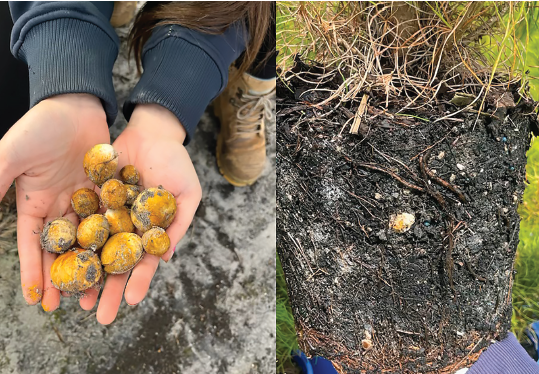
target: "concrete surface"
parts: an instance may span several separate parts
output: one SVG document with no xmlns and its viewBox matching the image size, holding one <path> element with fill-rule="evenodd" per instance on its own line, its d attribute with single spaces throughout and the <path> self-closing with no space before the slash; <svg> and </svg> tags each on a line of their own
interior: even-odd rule
<svg viewBox="0 0 539 374">
<path fill-rule="evenodd" d="M 155 276 L 147 298 L 138 306 L 130 307 L 123 303 L 116 321 L 108 327 L 99 325 L 95 318 L 95 310 L 88 312 L 81 310 L 76 299 L 63 297 L 60 309 L 50 314 L 45 313 L 40 306 L 27 306 L 21 294 L 19 267 L 14 236 L 1 226 L 9 218 L 5 215 L 0 221 L 0 329 L 0 373 L 46 373 L 55 374 L 74 373 L 271 373 L 275 371 L 275 186 L 275 122 L 269 127 L 268 161 L 263 176 L 254 186 L 247 188 L 233 188 L 219 175 L 215 160 L 217 121 L 208 111 L 202 118 L 193 142 L 187 146 L 203 187 L 203 199 L 193 223 L 169 264 L 162 262 Z M 136 81 L 135 64 L 127 65 L 125 41 L 127 27 L 117 30 L 124 44 L 114 70 L 115 87 L 120 105 Z M 111 132 L 116 137 L 126 123 L 121 114 Z M 1 238 L 4 232 L 8 238 Z"/>
</svg>

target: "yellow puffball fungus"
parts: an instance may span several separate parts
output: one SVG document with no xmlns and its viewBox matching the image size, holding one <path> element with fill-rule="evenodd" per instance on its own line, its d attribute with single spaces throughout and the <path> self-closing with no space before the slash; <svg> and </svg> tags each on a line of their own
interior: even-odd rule
<svg viewBox="0 0 539 374">
<path fill-rule="evenodd" d="M 94 251 L 103 247 L 109 236 L 109 224 L 106 218 L 100 214 L 93 214 L 82 221 L 79 225 L 77 231 L 77 239 L 80 246 L 85 249 L 90 249 Z"/>
<path fill-rule="evenodd" d="M 125 186 L 127 190 L 127 198 L 126 205 L 131 206 L 134 202 L 136 198 L 139 194 L 140 193 L 140 189 L 138 185 L 125 184 Z"/>
<path fill-rule="evenodd" d="M 118 165 L 118 154 L 110 144 L 98 144 L 91 149 L 85 154 L 83 162 L 84 169 L 86 174 L 93 183 L 100 187 L 108 180 L 113 177 Z"/>
<path fill-rule="evenodd" d="M 109 238 L 102 250 L 101 255 L 101 262 L 104 268 L 104 271 L 110 274 L 119 274 L 124 273 L 130 270 L 141 260 L 143 253 L 142 241 L 140 237 L 133 233 L 119 233 Z"/>
<path fill-rule="evenodd" d="M 156 226 L 166 229 L 172 222 L 175 216 L 177 210 L 176 201 L 172 194 L 161 187 L 155 188 L 150 188 L 145 190 L 139 194 L 134 203 L 131 210 L 131 219 L 136 227 L 144 233 L 153 227 Z"/>
<path fill-rule="evenodd" d="M 99 208 L 99 197 L 95 191 L 88 188 L 81 188 L 75 192 L 72 196 L 71 203 L 73 209 L 78 216 L 82 218 L 85 218 L 97 212 Z"/>
<path fill-rule="evenodd" d="M 118 209 L 124 205 L 127 200 L 127 190 L 122 182 L 116 179 L 110 179 L 103 184 L 101 188 L 101 200 L 104 206 L 110 209 Z"/>
<path fill-rule="evenodd" d="M 85 250 L 79 248 L 67 252 L 57 257 L 51 267 L 51 279 L 54 286 L 59 290 L 72 293 L 78 293 L 95 286 L 100 282 L 102 275 L 101 264 L 98 256 L 90 250 Z"/>
<path fill-rule="evenodd" d="M 120 170 L 119 174 L 120 178 L 123 182 L 128 184 L 135 185 L 138 183 L 140 177 L 139 173 L 133 165 L 126 165 Z"/>
<path fill-rule="evenodd" d="M 167 252 L 170 247 L 170 239 L 164 229 L 158 227 L 154 227 L 144 233 L 142 237 L 142 242 L 144 250 L 148 253 L 159 257 L 163 255 Z"/>
<path fill-rule="evenodd" d="M 131 233 L 135 231 L 135 228 L 131 220 L 130 210 L 125 207 L 121 207 L 118 209 L 109 209 L 105 212 L 105 216 L 109 224 L 110 236 L 123 232 Z"/>
<path fill-rule="evenodd" d="M 40 236 L 40 240 L 42 248 L 51 253 L 61 253 L 67 250 L 72 246 L 73 246 L 76 240 L 76 227 L 68 218 L 58 218 L 47 223 L 44 227 L 43 231 Z"/>
</svg>

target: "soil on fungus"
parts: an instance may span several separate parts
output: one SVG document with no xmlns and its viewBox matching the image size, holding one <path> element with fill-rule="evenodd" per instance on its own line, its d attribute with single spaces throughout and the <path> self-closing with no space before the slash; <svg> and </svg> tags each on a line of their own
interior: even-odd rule
<svg viewBox="0 0 539 374">
<path fill-rule="evenodd" d="M 336 103 L 322 107 L 311 104 L 324 100 L 324 91 L 307 91 L 314 88 L 333 89 L 335 81 L 315 88 L 294 77 L 286 87 L 278 81 L 277 118 L 277 235 L 278 249 L 287 281 L 301 349 L 308 354 L 325 356 L 344 372 L 379 373 L 448 373 L 469 365 L 494 341 L 503 339 L 510 329 L 513 264 L 518 241 L 519 221 L 517 206 L 524 190 L 526 154 L 530 139 L 532 103 L 518 97 L 516 90 L 494 93 L 487 99 L 486 116 L 462 111 L 450 120 L 434 121 L 459 109 L 449 103 L 450 97 L 441 97 L 437 110 L 407 113 L 423 119 L 390 115 L 399 109 L 397 101 L 384 114 L 385 98 L 370 94 L 369 110 L 358 135 L 351 135 L 343 126 L 360 104 L 336 107 Z M 411 214 L 416 220 L 408 231 L 400 234 L 389 228 L 390 218 L 401 213 Z M 510 98 L 516 105 L 499 106 L 500 95 Z M 295 69 L 315 69 L 301 64 Z"/>
</svg>

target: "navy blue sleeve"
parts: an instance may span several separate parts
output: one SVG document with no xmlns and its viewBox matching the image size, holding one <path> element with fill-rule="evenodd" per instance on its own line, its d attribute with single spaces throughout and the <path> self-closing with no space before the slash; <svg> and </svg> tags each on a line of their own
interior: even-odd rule
<svg viewBox="0 0 539 374">
<path fill-rule="evenodd" d="M 228 82 L 228 70 L 233 61 L 244 51 L 247 38 L 247 31 L 241 25 L 234 25 L 222 34 L 218 35 L 212 35 L 194 31 L 177 25 L 167 25 L 156 28 L 143 48 L 142 61 L 144 71 L 139 82 L 124 105 L 123 112 L 128 121 L 136 105 L 140 103 L 152 103 L 161 105 L 174 113 L 186 130 L 187 135 L 185 145 L 189 142 L 192 137 L 197 124 L 207 106 L 226 86 Z"/>
<path fill-rule="evenodd" d="M 534 361 L 520 344 L 513 334 L 509 332 L 508 336 L 503 340 L 492 345 L 480 355 L 478 359 L 465 374 L 539 374 L 539 364 Z"/>
<path fill-rule="evenodd" d="M 109 125 L 113 123 L 117 113 L 117 105 L 112 80 L 112 68 L 118 53 L 119 39 L 109 22 L 114 6 L 113 2 L 90 2 L 86 1 L 76 2 L 22 2 L 14 1 L 9 3 L 14 25 L 11 37 L 11 50 L 14 56 L 28 64 L 30 89 L 30 106 L 34 106 L 42 100 L 55 95 L 70 93 L 88 93 L 99 97 L 102 101 Z"/>
</svg>

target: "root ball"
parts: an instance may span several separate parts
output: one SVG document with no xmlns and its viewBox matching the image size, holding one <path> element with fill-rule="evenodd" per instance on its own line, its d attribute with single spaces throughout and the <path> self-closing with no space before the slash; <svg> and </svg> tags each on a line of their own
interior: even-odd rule
<svg viewBox="0 0 539 374">
<path fill-rule="evenodd" d="M 161 187 L 156 188 L 150 188 L 139 194 L 134 203 L 131 212 L 131 219 L 136 227 L 143 232 L 145 232 L 155 226 L 165 229 L 171 224 L 175 216 L 177 209 L 175 198 L 171 193 Z"/>
<path fill-rule="evenodd" d="M 111 237 L 106 243 L 101 252 L 101 262 L 104 267 L 104 271 L 110 274 L 119 274 L 124 273 L 130 270 L 139 262 L 143 255 L 142 239 L 134 233 L 120 233 Z"/>
<path fill-rule="evenodd" d="M 78 216 L 82 218 L 85 218 L 97 212 L 99 208 L 99 197 L 96 192 L 88 188 L 81 188 L 75 192 L 72 196 L 71 203 L 73 209 Z"/>
<path fill-rule="evenodd" d="M 110 179 L 103 184 L 101 188 L 101 200 L 104 206 L 110 209 L 118 209 L 125 205 L 127 198 L 127 190 L 122 182 L 116 179 Z"/>
<path fill-rule="evenodd" d="M 76 227 L 68 218 L 58 218 L 47 223 L 44 227 L 43 231 L 40 236 L 40 240 L 42 248 L 51 253 L 63 253 L 76 243 Z"/>
<path fill-rule="evenodd" d="M 85 172 L 91 181 L 100 187 L 108 180 L 113 177 L 118 165 L 118 154 L 110 144 L 98 144 L 91 149 L 85 154 L 83 164 Z"/>
<path fill-rule="evenodd" d="M 144 233 L 142 237 L 142 242 L 144 250 L 148 253 L 159 257 L 163 255 L 167 252 L 170 247 L 170 239 L 164 229 L 158 227 L 154 227 Z"/>
<path fill-rule="evenodd" d="M 54 286 L 61 291 L 73 293 L 79 293 L 92 287 L 99 283 L 102 275 L 101 264 L 99 258 L 94 252 L 78 248 L 72 251 L 69 251 L 59 256 L 54 262 L 51 267 L 51 279 Z"/>
<path fill-rule="evenodd" d="M 88 217 L 81 222 L 77 230 L 77 239 L 79 244 L 82 248 L 94 251 L 104 246 L 109 236 L 109 224 L 106 218 L 103 215 L 95 214 Z"/>
<path fill-rule="evenodd" d="M 123 182 L 128 184 L 135 185 L 138 183 L 140 177 L 139 173 L 133 165 L 126 165 L 121 169 L 119 174 L 120 178 Z"/>
<path fill-rule="evenodd" d="M 130 210 L 125 207 L 122 207 L 118 209 L 109 209 L 105 212 L 105 216 L 109 223 L 110 236 L 123 232 L 132 233 L 136 230 L 131 220 Z"/>
</svg>

